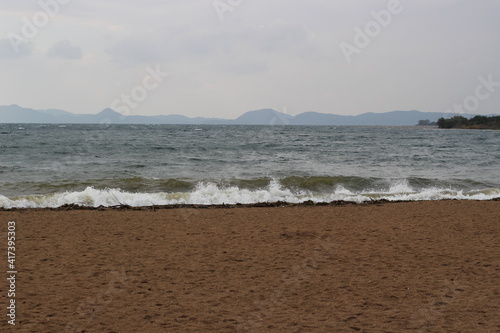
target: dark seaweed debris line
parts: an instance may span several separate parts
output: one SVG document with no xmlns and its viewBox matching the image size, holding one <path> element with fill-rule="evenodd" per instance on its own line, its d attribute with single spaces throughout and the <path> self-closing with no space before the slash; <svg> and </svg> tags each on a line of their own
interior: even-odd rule
<svg viewBox="0 0 500 333">
<path fill-rule="evenodd" d="M 153 211 L 169 209 L 223 209 L 246 208 L 269 208 L 292 207 L 336 206 L 356 206 L 379 205 L 406 202 L 418 202 L 416 201 L 405 201 L 403 200 L 391 201 L 383 199 L 359 203 L 339 200 L 330 202 L 314 202 L 310 200 L 299 203 L 290 203 L 282 201 L 272 202 L 266 202 L 247 204 L 225 204 L 219 205 L 181 204 L 165 205 L 143 206 L 134 207 L 126 204 L 110 206 L 101 206 L 95 207 L 83 206 L 76 204 L 68 204 L 54 208 L 0 208 L 0 211 L 16 211 L 20 212 L 29 211 L 42 211 L 46 210 L 53 211 L 90 210 L 97 211 L 107 211 L 111 210 L 120 211 L 129 211 L 133 210 L 138 211 Z M 460 201 L 457 199 L 444 199 L 439 201 Z M 500 201 L 500 198 L 494 198 L 486 201 Z"/>
</svg>

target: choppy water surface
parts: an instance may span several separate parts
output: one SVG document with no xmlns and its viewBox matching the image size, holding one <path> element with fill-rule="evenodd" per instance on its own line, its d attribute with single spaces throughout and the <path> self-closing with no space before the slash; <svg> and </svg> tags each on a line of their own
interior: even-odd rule
<svg viewBox="0 0 500 333">
<path fill-rule="evenodd" d="M 28 125 L 0 124 L 0 207 L 54 207 L 69 203 L 93 206 L 127 204 L 135 206 L 185 203 L 204 204 L 265 202 L 282 200 L 290 202 L 346 200 L 360 202 L 372 199 L 407 200 L 434 200 L 446 198 L 469 199 L 490 199 L 500 197 L 500 131 L 456 130 L 410 127 L 257 126 L 132 125 Z"/>
</svg>

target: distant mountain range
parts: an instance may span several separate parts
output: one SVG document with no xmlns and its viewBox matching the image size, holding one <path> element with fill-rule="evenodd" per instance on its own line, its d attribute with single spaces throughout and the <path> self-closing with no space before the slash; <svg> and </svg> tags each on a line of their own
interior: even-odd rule
<svg viewBox="0 0 500 333">
<path fill-rule="evenodd" d="M 458 114 L 414 111 L 395 111 L 383 113 L 366 113 L 354 116 L 310 112 L 306 112 L 293 116 L 270 109 L 264 109 L 247 112 L 235 119 L 206 118 L 200 117 L 191 118 L 181 115 L 140 116 L 136 115 L 125 116 L 109 108 L 95 114 L 75 114 L 65 111 L 56 109 L 36 110 L 15 105 L 0 106 L 0 123 L 56 123 L 107 124 L 111 123 L 116 124 L 193 124 L 197 125 L 206 124 L 262 125 L 382 125 L 393 126 L 416 125 L 418 121 L 427 119 L 434 123 L 441 117 L 450 117 Z M 472 114 L 460 114 L 466 117 L 472 117 Z"/>
</svg>

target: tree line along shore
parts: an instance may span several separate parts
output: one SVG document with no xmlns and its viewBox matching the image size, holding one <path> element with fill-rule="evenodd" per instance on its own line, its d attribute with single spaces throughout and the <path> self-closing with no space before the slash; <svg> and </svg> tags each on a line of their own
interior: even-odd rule
<svg viewBox="0 0 500 333">
<path fill-rule="evenodd" d="M 478 115 L 469 119 L 465 117 L 461 116 L 456 116 L 449 118 L 440 118 L 437 122 L 438 128 L 449 128 L 472 129 L 491 129 L 500 130 L 500 116 L 484 116 Z"/>
</svg>

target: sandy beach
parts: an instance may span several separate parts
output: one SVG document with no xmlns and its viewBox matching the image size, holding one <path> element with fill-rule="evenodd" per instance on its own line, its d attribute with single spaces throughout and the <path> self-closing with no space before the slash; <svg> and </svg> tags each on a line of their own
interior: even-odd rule
<svg viewBox="0 0 500 333">
<path fill-rule="evenodd" d="M 4 276 L 1 283 L 2 332 L 500 332 L 500 244 L 500 201 L 432 201 L 354 205 L 218 208 L 51 210 L 30 210 L 0 211 L 1 248 Z M 15 326 L 8 325 L 7 268 L 7 238 L 8 221 L 15 221 L 16 243 Z"/>
</svg>

